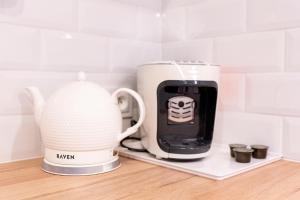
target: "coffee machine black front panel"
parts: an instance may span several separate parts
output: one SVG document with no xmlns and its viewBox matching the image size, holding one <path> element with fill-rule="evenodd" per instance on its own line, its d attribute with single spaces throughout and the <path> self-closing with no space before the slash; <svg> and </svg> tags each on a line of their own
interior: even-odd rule
<svg viewBox="0 0 300 200">
<path fill-rule="evenodd" d="M 157 120 L 158 118 L 157 139 L 160 148 L 165 152 L 177 154 L 195 154 L 207 152 L 210 148 L 212 140 L 215 116 L 217 96 L 217 83 L 213 81 L 198 81 L 190 80 L 186 81 L 171 80 L 165 81 L 160 84 L 157 90 L 158 113 Z"/>
</svg>

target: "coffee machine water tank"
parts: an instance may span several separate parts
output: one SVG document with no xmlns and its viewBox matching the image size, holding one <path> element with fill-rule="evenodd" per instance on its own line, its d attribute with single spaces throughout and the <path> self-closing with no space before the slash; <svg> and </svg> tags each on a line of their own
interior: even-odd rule
<svg viewBox="0 0 300 200">
<path fill-rule="evenodd" d="M 138 91 L 141 95 L 144 101 L 146 108 L 146 118 L 140 130 L 143 146 L 152 154 L 159 158 L 180 159 L 188 160 L 201 158 L 207 156 L 210 152 L 213 136 L 218 90 L 219 76 L 220 70 L 218 66 L 199 62 L 179 62 L 171 61 L 169 62 L 160 62 L 142 65 L 138 69 Z"/>
</svg>

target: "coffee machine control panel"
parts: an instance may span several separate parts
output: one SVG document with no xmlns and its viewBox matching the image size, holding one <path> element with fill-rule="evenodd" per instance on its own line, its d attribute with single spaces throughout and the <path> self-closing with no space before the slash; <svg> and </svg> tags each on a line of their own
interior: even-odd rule
<svg viewBox="0 0 300 200">
<path fill-rule="evenodd" d="M 188 123 L 186 122 L 193 124 L 194 122 L 194 115 L 195 103 L 193 99 L 189 97 L 185 96 L 175 96 L 177 97 L 173 97 L 168 100 L 168 122 L 169 124 Z"/>
</svg>

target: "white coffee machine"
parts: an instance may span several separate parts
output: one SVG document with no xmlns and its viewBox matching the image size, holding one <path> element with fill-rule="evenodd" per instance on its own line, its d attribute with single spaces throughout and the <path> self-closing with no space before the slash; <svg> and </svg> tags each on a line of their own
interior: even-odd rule
<svg viewBox="0 0 300 200">
<path fill-rule="evenodd" d="M 142 144 L 149 152 L 159 158 L 178 159 L 196 159 L 204 157 L 209 154 L 213 136 L 216 106 L 217 101 L 219 77 L 219 66 L 199 62 L 171 62 L 159 62 L 143 65 L 138 68 L 138 91 L 144 101 L 146 108 L 146 117 L 143 124 L 140 129 Z"/>
</svg>

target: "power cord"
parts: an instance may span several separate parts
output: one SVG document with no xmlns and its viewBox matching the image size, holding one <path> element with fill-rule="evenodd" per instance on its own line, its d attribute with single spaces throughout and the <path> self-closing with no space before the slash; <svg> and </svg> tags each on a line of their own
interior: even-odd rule
<svg viewBox="0 0 300 200">
<path fill-rule="evenodd" d="M 149 152 L 145 149 L 141 149 L 130 147 L 125 145 L 124 142 L 128 140 L 132 140 L 141 141 L 141 138 L 133 137 L 129 136 L 125 138 L 120 142 L 121 147 L 126 148 L 131 151 L 140 152 Z M 132 125 L 130 126 L 134 126 L 137 122 L 135 120 L 131 120 L 130 124 Z"/>
</svg>

